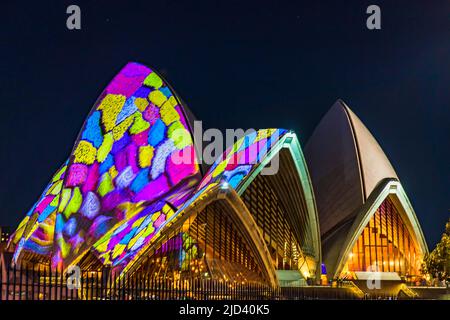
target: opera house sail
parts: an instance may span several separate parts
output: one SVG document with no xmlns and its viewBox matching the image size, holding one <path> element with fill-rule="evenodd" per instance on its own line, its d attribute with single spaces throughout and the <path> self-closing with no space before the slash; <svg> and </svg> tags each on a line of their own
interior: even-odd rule
<svg viewBox="0 0 450 320">
<path fill-rule="evenodd" d="M 19 268 L 48 269 L 61 274 L 76 266 L 86 273 L 97 272 L 112 279 L 109 283 L 125 285 L 131 277 L 150 277 L 159 281 L 169 281 L 174 288 L 187 281 L 217 281 L 223 283 L 260 285 L 277 290 L 281 287 L 304 287 L 329 280 L 364 280 L 375 272 L 386 279 L 412 282 L 420 278 L 420 264 L 428 250 L 415 212 L 394 169 L 378 143 L 361 121 L 344 102 L 338 100 L 322 119 L 310 138 L 303 152 L 295 132 L 279 128 L 250 130 L 217 155 L 212 164 L 200 163 L 203 151 L 194 140 L 193 115 L 173 89 L 155 70 L 137 63 L 128 63 L 111 81 L 98 98 L 84 123 L 68 158 L 52 177 L 49 183 L 10 238 L 8 246 L 13 250 L 12 264 Z"/>
<path fill-rule="evenodd" d="M 377 142 L 360 120 L 343 101 L 337 101 L 322 119 L 305 147 L 305 153 L 311 176 L 318 208 L 324 262 L 329 279 L 362 279 L 367 272 L 391 273 L 410 280 L 420 276 L 420 264 L 424 255 L 428 250 L 417 217 L 393 167 Z"/>
<path fill-rule="evenodd" d="M 313 188 L 304 157 L 296 133 L 282 129 L 261 129 L 240 138 L 231 146 L 207 169 L 200 166 L 192 131 L 192 114 L 172 88 L 156 71 L 137 63 L 128 63 L 112 80 L 98 98 L 81 129 L 72 151 L 67 160 L 55 174 L 36 203 L 27 214 L 11 238 L 9 246 L 14 249 L 14 265 L 49 266 L 54 270 L 65 271 L 73 265 L 87 271 L 107 270 L 121 278 L 134 274 L 159 275 L 175 280 L 184 277 L 219 279 L 227 281 L 264 283 L 275 288 L 289 279 L 301 285 L 319 280 L 322 260 L 318 215 Z M 274 174 L 263 174 L 275 159 L 280 167 Z"/>
</svg>

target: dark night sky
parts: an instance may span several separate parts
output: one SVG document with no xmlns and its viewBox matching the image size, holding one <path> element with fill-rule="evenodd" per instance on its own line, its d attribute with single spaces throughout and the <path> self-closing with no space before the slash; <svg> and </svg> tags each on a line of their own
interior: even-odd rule
<svg viewBox="0 0 450 320">
<path fill-rule="evenodd" d="M 211 1 L 189 5 L 179 1 L 77 1 L 73 0 L 31 4 L 18 1 L 2 2 L 0 63 L 1 69 L 0 165 L 2 169 L 0 191 L 0 224 L 15 226 L 40 194 L 51 176 L 68 156 L 84 119 L 101 91 L 118 70 L 128 61 L 143 62 L 161 71 L 206 127 L 229 128 L 247 128 L 282 127 L 296 130 L 303 146 L 318 122 L 338 97 L 344 99 L 379 141 L 395 168 L 422 224 L 429 246 L 434 246 L 440 237 L 450 210 L 450 1 L 314 1 L 306 2 L 224 1 L 222 5 L 212 5 Z M 380 5 L 382 12 L 382 31 L 370 31 L 365 28 L 367 6 L 374 3 Z M 66 6 L 78 3 L 82 13 L 82 31 L 66 30 Z"/>
</svg>

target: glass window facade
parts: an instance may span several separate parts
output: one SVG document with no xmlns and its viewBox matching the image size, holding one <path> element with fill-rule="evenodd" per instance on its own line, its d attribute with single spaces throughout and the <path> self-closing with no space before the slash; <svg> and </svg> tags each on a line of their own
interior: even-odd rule
<svg viewBox="0 0 450 320">
<path fill-rule="evenodd" d="M 276 269 L 281 270 L 298 270 L 304 262 L 299 244 L 296 240 L 287 217 L 285 208 L 279 198 L 277 193 L 271 186 L 268 179 L 262 176 L 257 176 L 243 196 L 244 201 L 259 227 L 268 248 L 271 254 L 271 257 Z"/>
<path fill-rule="evenodd" d="M 420 251 L 416 246 L 412 236 L 392 200 L 388 197 L 381 205 L 372 217 L 349 254 L 347 262 L 343 269 L 342 277 L 351 277 L 351 273 L 355 271 L 369 271 L 396 272 L 401 276 L 411 278 L 420 275 L 419 269 L 422 258 Z"/>
<path fill-rule="evenodd" d="M 265 278 L 251 246 L 236 225 L 236 221 L 228 214 L 229 208 L 223 203 L 219 201 L 209 205 L 196 216 L 188 218 L 183 227 L 168 234 L 169 239 L 153 252 L 148 254 L 148 258 L 139 269 L 143 273 L 174 280 L 181 278 L 209 278 L 240 283 L 258 282 L 263 283 Z"/>
</svg>

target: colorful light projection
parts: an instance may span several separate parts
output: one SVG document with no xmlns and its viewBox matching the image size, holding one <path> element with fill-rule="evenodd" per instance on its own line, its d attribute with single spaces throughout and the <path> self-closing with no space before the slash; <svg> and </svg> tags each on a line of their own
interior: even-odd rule
<svg viewBox="0 0 450 320">
<path fill-rule="evenodd" d="M 243 181 L 255 167 L 261 164 L 276 144 L 288 131 L 284 129 L 260 129 L 241 138 L 232 146 L 227 149 L 222 156 L 218 158 L 215 162 L 209 169 L 199 185 L 196 192 L 183 206 L 180 210 L 185 208 L 201 197 L 202 195 L 215 186 L 220 184 L 230 186 L 238 191 Z"/>
<path fill-rule="evenodd" d="M 12 243 L 17 245 L 14 255 L 14 261 L 17 262 L 22 250 L 28 250 L 34 253 L 45 255 L 49 255 L 52 248 L 55 223 L 56 211 L 58 205 L 60 193 L 68 162 L 67 160 L 62 167 L 56 172 L 42 194 L 38 201 L 34 204 L 20 224 L 16 232 L 12 238 Z"/>
<path fill-rule="evenodd" d="M 170 88 L 157 74 L 147 67 L 136 63 L 129 63 L 121 70 L 104 91 L 86 120 L 71 156 L 64 182 L 56 218 L 55 237 L 55 252 L 52 259 L 53 266 L 66 267 L 80 258 L 97 241 L 119 222 L 129 220 L 131 208 L 141 208 L 140 204 L 153 202 L 170 196 L 174 206 L 180 204 L 189 193 L 185 191 L 176 197 L 171 190 L 182 190 L 199 182 L 200 176 L 190 131 L 181 105 Z M 118 253 L 123 247 L 120 246 L 111 254 L 121 262 L 125 257 Z M 187 157 L 191 157 L 189 161 L 179 161 Z M 145 229 L 145 235 L 151 229 Z"/>
<path fill-rule="evenodd" d="M 232 146 L 226 150 L 222 157 L 219 157 L 210 168 L 200 184 L 199 189 L 213 182 L 225 182 L 231 185 L 235 189 L 237 189 L 241 181 L 247 176 L 254 166 L 260 163 L 279 139 L 287 132 L 285 129 L 262 129 L 253 132 L 241 138 Z"/>
<path fill-rule="evenodd" d="M 127 213 L 130 217 L 120 223 L 97 242 L 93 247 L 92 252 L 101 260 L 104 265 L 111 265 L 113 273 L 120 273 L 125 269 L 142 254 L 150 241 L 159 235 L 166 222 L 170 220 L 176 213 L 171 205 L 163 201 L 158 201 L 148 206 L 142 205 L 135 206 L 134 208 L 128 208 Z"/>
<path fill-rule="evenodd" d="M 121 271 L 126 264 L 131 260 L 148 240 L 158 233 L 164 222 L 172 216 L 175 212 L 170 205 L 162 201 L 158 201 L 148 206 L 140 204 L 129 206 L 126 210 L 127 218 L 121 222 L 98 241 L 94 245 L 92 251 L 97 255 L 104 265 L 111 265 L 114 272 Z"/>
<path fill-rule="evenodd" d="M 167 265 L 168 269 L 164 269 L 158 268 L 160 271 L 191 272 L 191 262 L 202 258 L 204 252 L 199 247 L 195 240 L 185 232 L 181 232 L 161 245 L 161 247 L 155 251 L 153 258 L 161 258 L 161 265 Z"/>
<path fill-rule="evenodd" d="M 161 234 L 166 223 L 177 216 L 182 210 L 172 211 L 177 209 L 177 205 L 161 202 L 147 207 L 143 205 L 136 208 L 128 208 L 127 211 L 129 216 L 120 223 L 115 230 L 110 231 L 94 245 L 93 252 L 101 259 L 103 263 L 112 265 L 116 272 L 125 271 L 144 254 L 150 243 L 157 235 Z M 183 209 L 197 199 L 201 199 L 203 194 L 219 183 L 228 182 L 234 189 L 249 174 L 254 165 L 260 164 L 271 149 L 287 131 L 282 129 L 268 129 L 255 132 L 240 139 L 231 147 L 214 163 L 201 183 L 195 195 L 184 204 Z M 192 193 L 192 187 L 187 193 Z M 179 191 L 171 193 L 177 195 Z"/>
<path fill-rule="evenodd" d="M 17 230 L 13 241 L 19 242 L 15 255 L 16 260 L 23 248 L 39 254 L 52 255 L 52 266 L 65 267 L 80 260 L 89 249 L 106 265 L 110 265 L 118 271 L 124 272 L 144 254 L 152 240 L 157 238 L 167 224 L 186 206 L 216 185 L 225 182 L 236 189 L 256 164 L 260 164 L 285 131 L 281 129 L 268 129 L 255 132 L 239 140 L 216 161 L 200 184 L 201 175 L 197 164 L 194 146 L 183 108 L 170 88 L 157 74 L 147 67 L 134 63 L 128 63 L 110 83 L 97 101 L 83 126 L 69 160 L 56 174 L 40 199 L 30 211 Z"/>
<path fill-rule="evenodd" d="M 112 265 L 114 273 L 123 271 L 130 262 L 134 260 L 138 255 L 143 253 L 143 249 L 147 247 L 149 243 L 154 237 L 158 235 L 167 222 L 176 214 L 177 206 L 185 202 L 195 189 L 198 180 L 191 179 L 188 183 L 184 184 L 182 188 L 172 190 L 167 197 L 162 200 L 151 203 L 142 202 L 135 205 L 128 205 L 124 209 L 126 213 L 126 217 L 92 246 L 92 251 L 100 260 L 105 265 Z"/>
<path fill-rule="evenodd" d="M 186 202 L 174 213 L 167 216 L 164 223 L 160 225 L 156 232 L 148 234 L 148 237 L 144 240 L 140 250 L 133 253 L 134 257 L 121 266 L 123 274 L 134 265 L 139 263 L 140 258 L 144 256 L 151 243 L 160 234 L 164 234 L 164 226 L 169 222 L 179 218 L 184 210 L 195 202 L 201 202 L 209 191 L 220 185 L 226 184 L 238 190 L 244 180 L 252 171 L 257 166 L 261 165 L 275 146 L 281 139 L 288 130 L 282 129 L 263 129 L 245 136 L 240 139 L 232 146 L 227 149 L 222 156 L 218 158 L 210 168 L 201 182 Z M 125 236 L 120 239 L 125 239 Z M 110 245 L 111 249 L 114 246 Z M 113 243 L 118 241 L 116 239 Z"/>
<path fill-rule="evenodd" d="M 284 129 L 261 129 L 245 136 L 241 138 L 232 146 L 227 149 L 215 162 L 208 170 L 206 174 L 196 189 L 185 203 L 179 209 L 173 218 L 177 218 L 179 213 L 183 211 L 194 203 L 202 200 L 210 190 L 220 185 L 230 186 L 236 190 L 239 191 L 243 181 L 247 178 L 254 168 L 261 165 L 275 146 L 288 131 Z"/>
</svg>

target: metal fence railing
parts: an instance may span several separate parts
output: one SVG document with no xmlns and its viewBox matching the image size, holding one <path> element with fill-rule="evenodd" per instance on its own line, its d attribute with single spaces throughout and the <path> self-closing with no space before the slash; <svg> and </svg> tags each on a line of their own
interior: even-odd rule
<svg viewBox="0 0 450 320">
<path fill-rule="evenodd" d="M 78 278 L 73 274 L 62 273 L 48 268 L 27 268 L 11 267 L 0 269 L 1 281 L 0 300 L 262 300 L 334 299 L 352 299 L 356 297 L 349 291 L 321 287 L 297 287 L 275 288 L 259 283 L 239 283 L 213 279 L 186 278 L 170 279 L 162 275 L 152 275 L 136 273 L 132 276 L 118 277 L 107 270 L 98 271 L 80 272 Z"/>
</svg>

